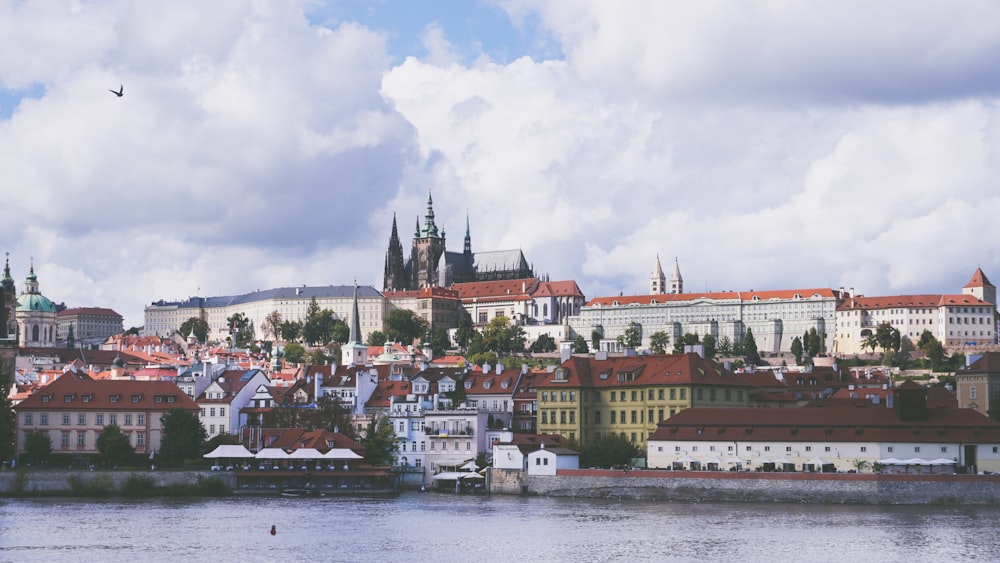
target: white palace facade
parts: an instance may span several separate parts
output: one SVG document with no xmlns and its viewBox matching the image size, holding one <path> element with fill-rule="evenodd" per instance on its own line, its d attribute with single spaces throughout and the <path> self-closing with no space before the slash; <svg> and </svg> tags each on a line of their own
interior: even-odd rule
<svg viewBox="0 0 1000 563">
<path fill-rule="evenodd" d="M 254 329 L 256 338 L 265 338 L 262 329 L 266 317 L 274 311 L 280 313 L 283 321 L 305 321 L 311 300 L 315 298 L 320 310 L 331 310 L 337 318 L 347 321 L 351 316 L 356 286 L 323 286 L 315 287 L 303 286 L 271 289 L 234 296 L 210 297 L 192 297 L 184 301 L 155 301 L 145 308 L 143 335 L 169 337 L 188 319 L 204 315 L 211 329 L 210 338 L 230 333 L 226 320 L 236 313 L 241 313 L 247 317 Z M 386 307 L 385 297 L 372 286 L 358 286 L 357 293 L 361 337 L 364 341 L 371 331 L 382 330 Z"/>
</svg>

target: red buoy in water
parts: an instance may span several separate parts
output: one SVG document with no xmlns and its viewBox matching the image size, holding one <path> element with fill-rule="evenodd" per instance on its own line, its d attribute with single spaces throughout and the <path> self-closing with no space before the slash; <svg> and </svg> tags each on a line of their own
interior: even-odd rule
<svg viewBox="0 0 1000 563">
<path fill-rule="evenodd" d="M 274 525 L 271 526 L 270 533 L 272 535 L 276 535 L 276 526 Z"/>
</svg>

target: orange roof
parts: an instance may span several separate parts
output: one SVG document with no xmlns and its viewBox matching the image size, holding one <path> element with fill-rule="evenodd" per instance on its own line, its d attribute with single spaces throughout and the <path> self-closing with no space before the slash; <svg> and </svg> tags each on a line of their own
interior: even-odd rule
<svg viewBox="0 0 1000 563">
<path fill-rule="evenodd" d="M 814 289 L 776 290 L 763 291 L 723 292 L 692 293 L 597 297 L 590 300 L 586 306 L 613 306 L 616 301 L 620 306 L 633 304 L 648 305 L 654 302 L 659 303 L 685 302 L 699 300 L 732 301 L 765 301 L 773 299 L 790 300 L 797 299 L 806 300 L 818 297 L 828 299 L 838 298 L 838 292 L 828 288 L 818 288 Z"/>
<path fill-rule="evenodd" d="M 920 295 L 906 295 L 869 297 L 859 296 L 845 300 L 838 308 L 838 311 L 857 310 L 877 310 L 893 308 L 939 307 L 947 305 L 991 305 L 971 295 L 944 295 L 922 294 Z"/>
<path fill-rule="evenodd" d="M 991 284 L 985 275 L 982 271 L 981 268 L 977 268 L 969 282 L 963 288 L 988 287 L 996 287 L 992 284 Z"/>
</svg>

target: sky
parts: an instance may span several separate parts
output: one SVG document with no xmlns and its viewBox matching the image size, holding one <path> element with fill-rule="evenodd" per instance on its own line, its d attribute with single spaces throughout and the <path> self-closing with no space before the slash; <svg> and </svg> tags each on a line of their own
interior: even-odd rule
<svg viewBox="0 0 1000 563">
<path fill-rule="evenodd" d="M 468 215 L 474 251 L 521 249 L 540 275 L 577 282 L 587 297 L 646 293 L 657 256 L 668 274 L 677 260 L 687 292 L 844 287 L 865 295 L 959 293 L 978 266 L 1000 283 L 1000 4 L 992 1 L 799 3 L 782 1 L 556 0 L 371 0 L 199 1 L 0 0 L 0 252 L 7 252 L 19 293 L 32 263 L 44 295 L 70 307 L 110 307 L 125 316 L 125 327 L 142 325 L 144 307 L 155 300 L 239 294 L 272 287 L 362 284 L 382 288 L 384 259 L 394 213 L 407 254 L 413 226 L 432 193 L 437 224 L 447 232 L 450 250 L 460 251 Z"/>
</svg>

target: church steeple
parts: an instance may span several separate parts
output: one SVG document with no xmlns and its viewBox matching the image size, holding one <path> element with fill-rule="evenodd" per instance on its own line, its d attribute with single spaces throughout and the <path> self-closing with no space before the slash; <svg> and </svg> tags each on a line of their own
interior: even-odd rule
<svg viewBox="0 0 1000 563">
<path fill-rule="evenodd" d="M 658 254 L 657 255 L 655 261 L 653 270 L 650 277 L 650 294 L 653 295 L 664 294 L 666 291 L 666 280 L 665 275 L 662 269 Z"/>
<path fill-rule="evenodd" d="M 471 245 L 471 241 L 469 217 L 467 212 L 466 223 L 466 229 L 464 241 L 464 248 L 463 253 L 466 255 L 472 255 Z"/>
<path fill-rule="evenodd" d="M 363 344 L 361 339 L 360 318 L 358 300 L 358 287 L 355 280 L 354 296 L 353 300 L 351 320 L 349 328 L 349 342 L 342 347 L 342 364 L 346 366 L 352 366 L 365 365 L 367 362 L 367 347 Z"/>
<path fill-rule="evenodd" d="M 434 216 L 432 195 L 429 189 L 428 197 L 427 210 L 425 217 L 425 223 L 422 236 L 428 238 L 438 238 L 438 230 L 434 220 Z"/>
<path fill-rule="evenodd" d="M 33 258 L 32 258 L 29 270 L 29 274 L 26 279 L 25 284 L 25 289 L 24 293 L 29 294 L 39 294 L 39 286 L 38 281 L 33 269 Z"/>
<path fill-rule="evenodd" d="M 397 291 L 406 289 L 405 269 L 402 246 L 398 235 L 396 217 L 394 213 L 390 239 L 384 269 L 384 291 Z"/>
<path fill-rule="evenodd" d="M 675 263 L 673 273 L 671 277 L 670 288 L 670 294 L 683 294 L 683 279 L 680 273 L 679 266 L 678 262 L 675 256 Z"/>
</svg>

